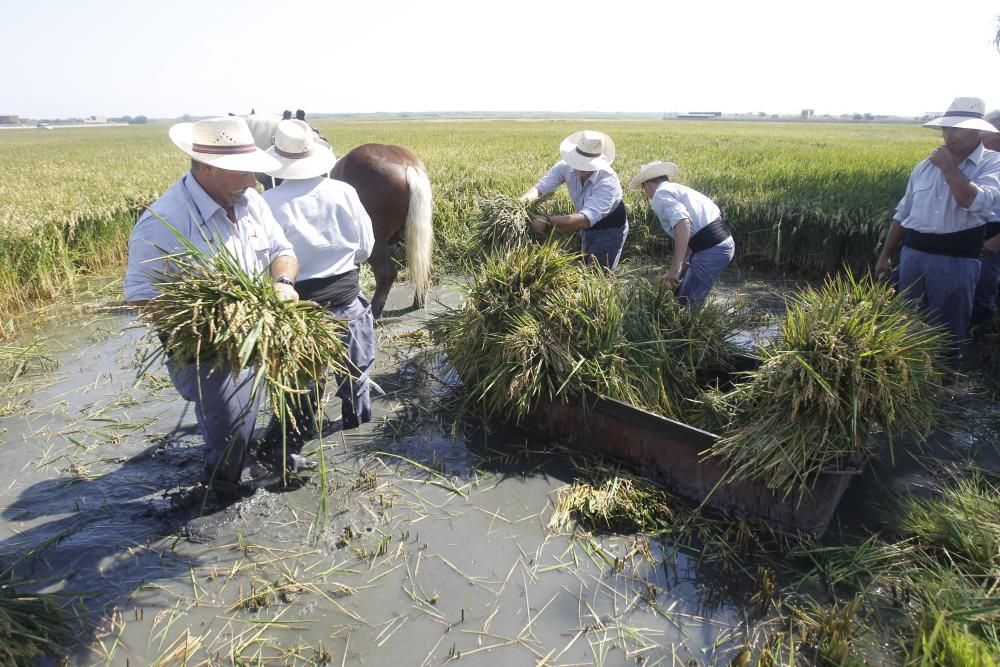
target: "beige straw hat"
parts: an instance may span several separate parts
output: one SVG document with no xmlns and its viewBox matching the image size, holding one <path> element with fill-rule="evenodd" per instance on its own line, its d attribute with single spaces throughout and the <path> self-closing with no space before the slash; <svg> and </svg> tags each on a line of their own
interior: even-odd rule
<svg viewBox="0 0 1000 667">
<path fill-rule="evenodd" d="M 654 161 L 642 166 L 638 174 L 632 178 L 629 184 L 630 189 L 639 190 L 646 181 L 663 176 L 667 176 L 671 180 L 675 179 L 679 173 L 679 169 L 677 165 L 671 162 L 658 161 Z"/>
<path fill-rule="evenodd" d="M 169 137 L 181 150 L 197 161 L 225 170 L 245 172 L 266 172 L 277 167 L 278 163 L 255 145 L 253 137 L 245 120 L 237 115 L 205 119 L 191 123 L 179 123 L 170 128 Z"/>
<path fill-rule="evenodd" d="M 563 161 L 575 169 L 583 171 L 596 171 L 597 169 L 610 167 L 615 158 L 615 145 L 609 136 L 599 131 L 585 130 L 573 133 L 563 140 L 560 146 L 560 151 Z"/>
<path fill-rule="evenodd" d="M 278 160 L 279 166 L 266 172 L 272 176 L 284 179 L 306 179 L 330 173 L 336 161 L 336 156 L 332 151 L 314 140 L 315 134 L 311 127 L 305 122 L 297 119 L 282 120 L 277 127 L 274 138 L 274 144 L 266 153 Z"/>
<path fill-rule="evenodd" d="M 985 103 L 982 99 L 970 97 L 955 98 L 944 115 L 925 123 L 923 127 L 950 127 L 990 132 L 994 133 L 998 131 L 992 124 L 984 120 L 985 110 Z"/>
</svg>

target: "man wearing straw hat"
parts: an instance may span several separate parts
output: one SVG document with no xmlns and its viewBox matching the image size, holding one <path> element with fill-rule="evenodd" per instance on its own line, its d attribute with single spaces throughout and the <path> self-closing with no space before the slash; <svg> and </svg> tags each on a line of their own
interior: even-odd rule
<svg viewBox="0 0 1000 667">
<path fill-rule="evenodd" d="M 369 372 L 373 369 L 375 358 L 374 322 L 369 302 L 360 293 L 358 266 L 367 260 L 373 250 L 374 238 L 371 220 L 353 187 L 344 182 L 327 178 L 336 160 L 334 153 L 318 142 L 312 128 L 303 120 L 285 120 L 278 125 L 272 147 L 267 151 L 280 165 L 268 173 L 283 182 L 263 195 L 295 251 L 300 263 L 300 270 L 295 287 L 301 297 L 322 304 L 333 317 L 345 323 L 344 342 L 349 355 L 349 371 L 337 377 L 337 396 L 341 398 L 343 428 L 353 428 L 371 419 Z M 286 451 L 297 457 L 306 437 L 318 431 L 322 424 L 321 407 L 310 403 L 295 418 L 303 427 L 285 439 Z M 280 457 L 282 442 L 280 425 L 275 423 L 265 438 L 265 453 L 273 460 Z M 299 457 L 291 461 L 298 466 L 304 465 L 305 461 Z M 318 416 L 318 424 L 311 419 Z"/>
<path fill-rule="evenodd" d="M 875 267 L 876 276 L 888 277 L 895 252 L 899 249 L 899 291 L 921 303 L 931 315 L 950 331 L 953 357 L 960 358 L 959 344 L 967 337 L 976 285 L 979 276 L 987 221 L 1000 204 L 1000 154 L 986 149 L 981 142 L 982 133 L 996 133 L 997 129 L 984 119 L 985 103 L 979 98 L 961 97 L 954 100 L 945 115 L 923 125 L 942 130 L 943 143 L 913 169 L 903 197 L 898 205 L 883 248 Z"/>
<path fill-rule="evenodd" d="M 664 231 L 673 239 L 674 247 L 670 267 L 662 279 L 674 289 L 679 301 L 697 307 L 704 303 L 718 277 L 734 258 L 735 246 L 730 229 L 722 219 L 719 207 L 707 196 L 689 187 L 671 181 L 680 174 L 677 165 L 671 162 L 655 161 L 642 166 L 639 172 L 630 182 L 630 189 L 642 191 L 648 199 Z"/>
<path fill-rule="evenodd" d="M 568 231 L 579 231 L 581 236 L 581 250 L 588 258 L 588 262 L 595 261 L 611 272 L 617 268 L 629 229 L 621 184 L 618 176 L 611 167 L 615 157 L 615 145 L 609 136 L 601 132 L 586 130 L 573 133 L 561 143 L 560 152 L 562 157 L 537 184 L 523 194 L 521 200 L 532 201 L 565 183 L 576 212 L 570 215 L 544 216 L 532 215 L 532 227 L 538 233 L 553 229 Z"/>
<path fill-rule="evenodd" d="M 976 327 L 990 321 L 996 312 L 998 291 L 1000 287 L 1000 209 L 993 209 L 986 226 L 981 269 L 974 296 L 970 327 Z M 984 132 L 981 138 L 984 146 L 991 151 L 1000 151 L 1000 110 L 993 110 L 985 116 L 985 120 L 995 127 L 999 132 Z"/>
<path fill-rule="evenodd" d="M 209 257 L 225 247 L 251 276 L 269 268 L 278 294 L 291 301 L 298 298 L 293 285 L 299 267 L 291 246 L 263 199 L 256 193 L 254 172 L 266 172 L 280 165 L 275 159 L 257 148 L 245 119 L 230 116 L 174 125 L 169 132 L 170 139 L 191 158 L 191 170 L 141 214 L 131 234 L 124 286 L 125 299 L 130 305 L 141 307 L 159 296 L 156 284 L 170 275 L 165 256 L 183 251 L 182 243 L 168 225 Z M 247 447 L 253 432 L 262 392 L 253 391 L 254 369 L 245 369 L 234 378 L 231 369 L 213 364 L 174 364 L 168 361 L 169 374 L 182 397 L 195 403 L 195 414 L 205 442 L 205 482 L 222 502 L 236 500 Z"/>
</svg>

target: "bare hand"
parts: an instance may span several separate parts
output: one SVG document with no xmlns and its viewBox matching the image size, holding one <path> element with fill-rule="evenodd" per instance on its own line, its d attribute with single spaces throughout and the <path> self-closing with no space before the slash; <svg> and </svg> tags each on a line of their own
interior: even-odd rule
<svg viewBox="0 0 1000 667">
<path fill-rule="evenodd" d="M 947 147 L 942 145 L 935 149 L 929 157 L 930 162 L 943 171 L 955 168 L 957 166 L 957 162 L 953 154 L 949 151 Z"/>
<path fill-rule="evenodd" d="M 544 217 L 533 213 L 528 213 L 529 217 L 531 221 L 531 226 L 534 231 L 539 234 L 544 233 L 547 226 L 546 221 Z"/>
<path fill-rule="evenodd" d="M 991 256 L 1000 253 L 1000 234 L 994 236 L 985 243 L 982 254 L 985 256 Z"/>
<path fill-rule="evenodd" d="M 669 285 L 674 288 L 676 288 L 680 284 L 681 280 L 681 269 L 671 269 L 663 276 L 661 280 Z"/>
<path fill-rule="evenodd" d="M 274 286 L 276 292 L 282 300 L 296 302 L 299 300 L 299 296 L 293 286 L 283 283 L 275 283 Z"/>
<path fill-rule="evenodd" d="M 884 280 L 888 277 L 892 269 L 892 264 L 890 259 L 880 257 L 875 266 L 874 274 L 877 279 Z"/>
</svg>

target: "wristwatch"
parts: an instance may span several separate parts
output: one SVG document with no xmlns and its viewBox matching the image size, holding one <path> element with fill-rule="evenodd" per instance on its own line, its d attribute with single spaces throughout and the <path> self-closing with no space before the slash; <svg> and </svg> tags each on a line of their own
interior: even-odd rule
<svg viewBox="0 0 1000 667">
<path fill-rule="evenodd" d="M 294 280 L 286 276 L 281 276 L 274 279 L 274 284 L 283 284 L 291 286 L 294 286 Z"/>
<path fill-rule="evenodd" d="M 546 226 L 550 228 L 553 227 L 553 223 L 551 218 L 552 217 L 547 215 L 545 218 Z"/>
</svg>

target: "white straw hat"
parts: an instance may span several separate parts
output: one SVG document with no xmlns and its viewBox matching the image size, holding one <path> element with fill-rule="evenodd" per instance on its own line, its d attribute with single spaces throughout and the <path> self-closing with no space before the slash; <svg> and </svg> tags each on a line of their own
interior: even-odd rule
<svg viewBox="0 0 1000 667">
<path fill-rule="evenodd" d="M 274 137 L 274 144 L 266 153 L 278 160 L 279 166 L 268 171 L 269 175 L 284 179 L 305 179 L 330 173 L 336 161 L 335 154 L 329 149 L 314 140 L 315 134 L 311 127 L 305 122 L 297 119 L 282 120 L 278 125 Z"/>
<path fill-rule="evenodd" d="M 227 116 L 201 120 L 193 123 L 179 123 L 171 127 L 169 131 L 170 139 L 184 152 L 196 160 L 220 169 L 244 172 L 266 172 L 277 167 L 278 163 L 255 145 L 253 137 L 245 120 L 236 116 Z"/>
<path fill-rule="evenodd" d="M 985 103 L 982 99 L 970 97 L 955 98 L 944 115 L 925 123 L 923 127 L 950 127 L 990 132 L 999 131 L 992 124 L 984 120 L 985 110 Z"/>
<path fill-rule="evenodd" d="M 630 180 L 629 187 L 632 189 L 637 190 L 641 188 L 642 184 L 649 180 L 663 176 L 667 176 L 671 180 L 676 178 L 679 173 L 679 169 L 677 165 L 671 162 L 658 161 L 654 161 L 642 166 L 638 174 Z"/>
<path fill-rule="evenodd" d="M 597 169 L 609 167 L 615 159 L 615 145 L 609 136 L 599 131 L 585 130 L 573 133 L 563 140 L 560 146 L 560 151 L 563 161 L 575 169 L 583 171 L 596 171 Z"/>
</svg>

